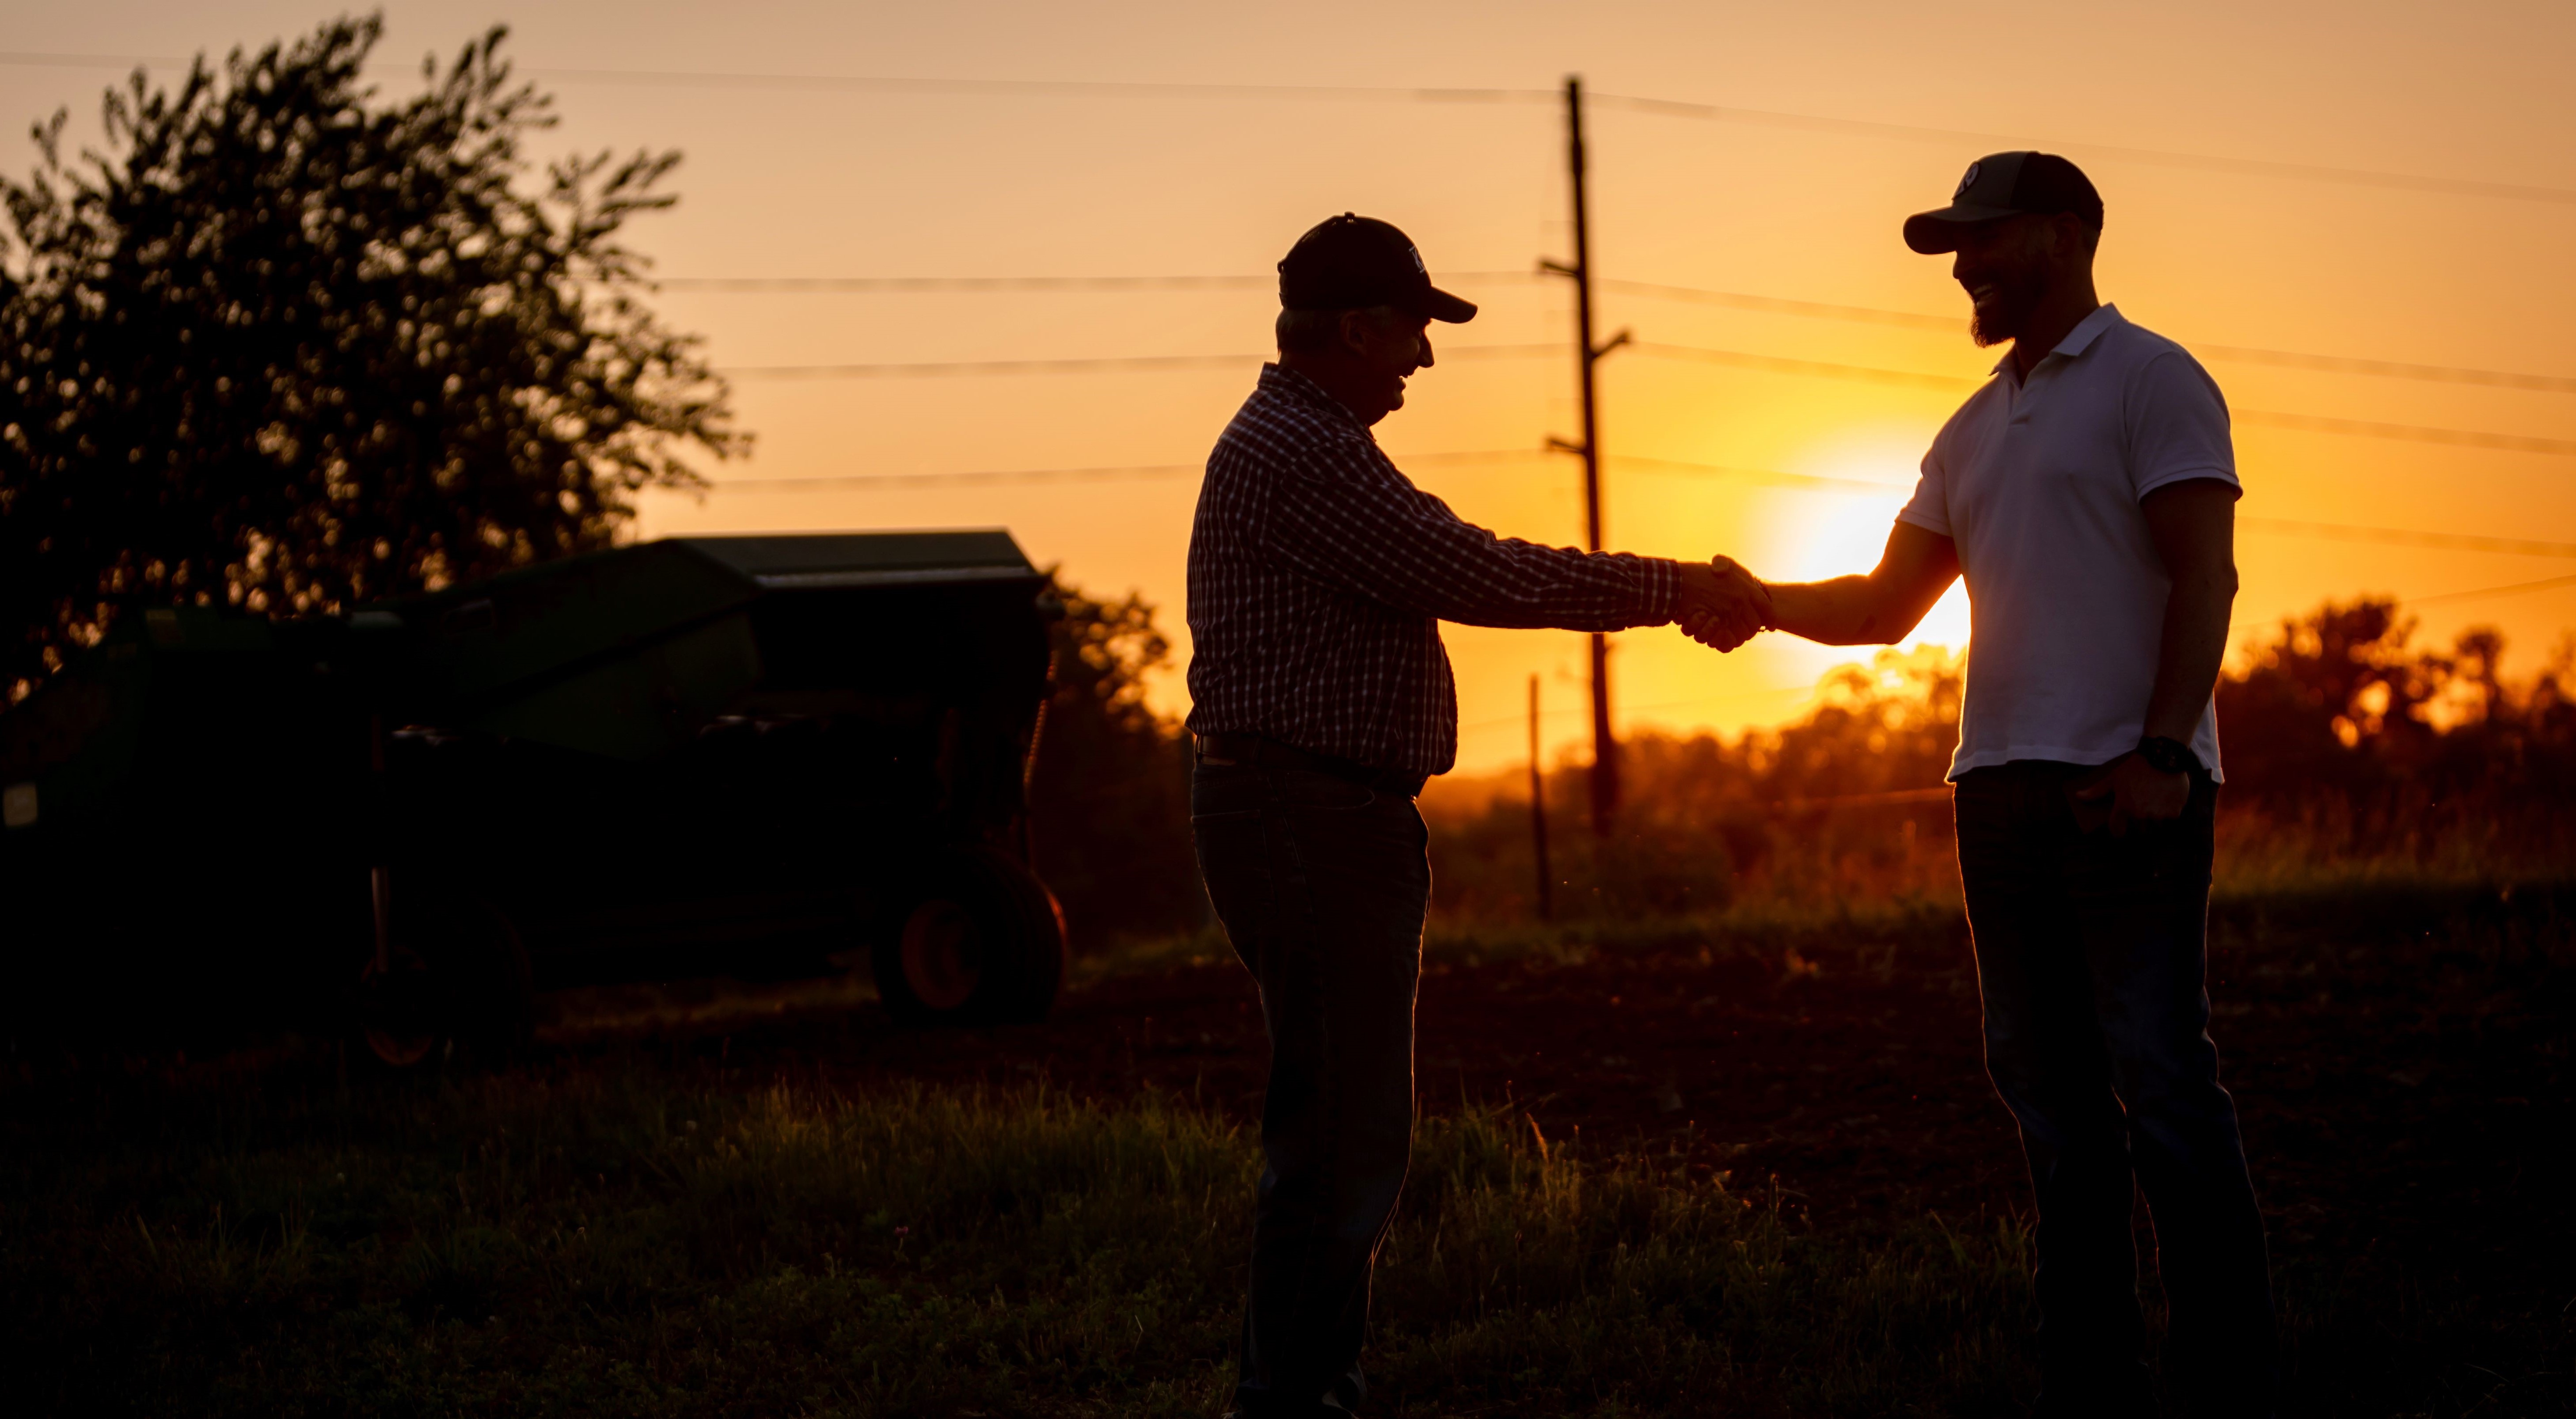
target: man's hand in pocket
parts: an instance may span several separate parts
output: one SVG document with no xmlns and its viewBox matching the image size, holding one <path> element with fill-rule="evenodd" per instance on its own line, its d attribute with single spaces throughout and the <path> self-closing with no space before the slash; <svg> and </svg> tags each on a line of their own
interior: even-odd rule
<svg viewBox="0 0 2576 1419">
<path fill-rule="evenodd" d="M 2162 823 L 2178 818 L 2189 804 L 2192 784 L 2189 774 L 2160 772 L 2134 751 L 2111 763 L 2089 781 L 2073 789 L 2071 797 L 2076 801 L 2079 822 L 2088 830 L 2106 823 L 2113 836 L 2125 836 L 2131 823 Z"/>
</svg>

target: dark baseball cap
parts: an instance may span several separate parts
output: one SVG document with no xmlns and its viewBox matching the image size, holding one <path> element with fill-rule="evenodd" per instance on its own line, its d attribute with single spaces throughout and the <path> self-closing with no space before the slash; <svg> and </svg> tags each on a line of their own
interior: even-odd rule
<svg viewBox="0 0 2576 1419">
<path fill-rule="evenodd" d="M 1279 263 L 1281 306 L 1287 310 L 1348 310 L 1388 305 L 1443 322 L 1462 323 L 1475 317 L 1476 305 L 1433 287 L 1417 249 L 1401 230 L 1388 223 L 1347 213 L 1326 220 L 1306 232 Z"/>
<path fill-rule="evenodd" d="M 2050 153 L 2022 151 L 1988 155 L 1969 165 L 1948 206 L 1908 217 L 1902 230 L 1908 246 L 1917 253 L 1938 254 L 1957 250 L 1962 227 L 2014 215 L 2070 213 L 2079 216 L 2098 232 L 2103 222 L 2103 203 L 2092 183 L 2072 162 Z"/>
</svg>

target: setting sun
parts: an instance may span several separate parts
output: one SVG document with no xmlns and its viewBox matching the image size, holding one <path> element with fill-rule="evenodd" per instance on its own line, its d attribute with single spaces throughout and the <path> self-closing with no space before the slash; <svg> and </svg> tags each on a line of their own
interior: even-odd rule
<svg viewBox="0 0 2576 1419">
<path fill-rule="evenodd" d="M 1885 492 L 1853 486 L 1822 490 L 1785 508 L 1775 533 L 1779 567 L 1767 575 L 1800 580 L 1818 580 L 1867 571 L 1878 562 L 1895 518 L 1910 497 L 1914 475 L 1910 464 L 1873 451 L 1866 454 L 1821 459 L 1803 472 L 1852 484 L 1884 483 Z M 1925 644 L 1964 647 L 1971 629 L 1965 584 L 1954 584 L 1900 645 L 1908 649 Z"/>
</svg>

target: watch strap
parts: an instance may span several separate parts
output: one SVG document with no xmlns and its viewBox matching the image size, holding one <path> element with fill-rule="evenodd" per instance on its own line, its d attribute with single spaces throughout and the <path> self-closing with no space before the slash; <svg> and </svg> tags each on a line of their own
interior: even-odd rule
<svg viewBox="0 0 2576 1419">
<path fill-rule="evenodd" d="M 2206 769 L 2189 746 L 2178 740 L 2165 736 L 2146 736 L 2140 740 L 2136 752 L 2153 768 L 2162 773 L 2198 773 Z"/>
</svg>

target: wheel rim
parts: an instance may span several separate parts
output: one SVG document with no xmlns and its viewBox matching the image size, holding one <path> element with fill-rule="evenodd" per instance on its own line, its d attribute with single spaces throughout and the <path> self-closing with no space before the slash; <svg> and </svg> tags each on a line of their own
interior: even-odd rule
<svg viewBox="0 0 2576 1419">
<path fill-rule="evenodd" d="M 963 907 L 944 899 L 934 899 L 917 905 L 904 923 L 901 940 L 901 956 L 905 983 L 919 1004 L 936 1012 L 960 1009 L 971 999 L 980 980 L 973 919 Z"/>
<path fill-rule="evenodd" d="M 381 963 L 372 957 L 360 975 L 358 1015 L 362 1037 L 372 1053 L 385 1064 L 408 1068 L 428 1057 L 437 1042 L 429 972 L 417 953 L 396 945 Z"/>
</svg>

